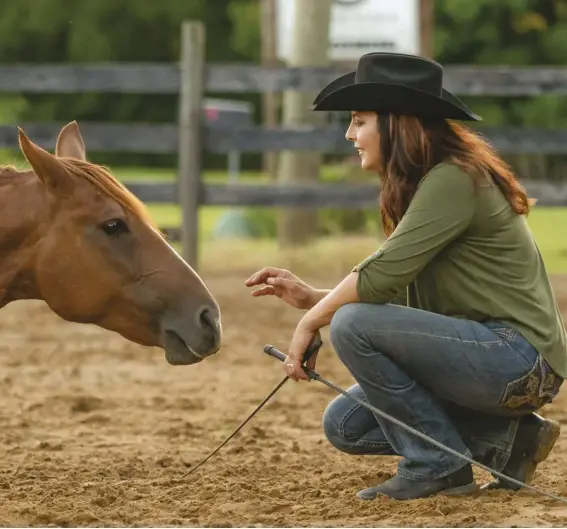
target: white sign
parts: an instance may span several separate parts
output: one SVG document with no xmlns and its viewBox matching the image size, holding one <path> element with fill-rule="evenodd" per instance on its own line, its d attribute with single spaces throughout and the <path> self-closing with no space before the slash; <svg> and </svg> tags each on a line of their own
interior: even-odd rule
<svg viewBox="0 0 567 529">
<path fill-rule="evenodd" d="M 357 61 L 364 53 L 377 52 L 389 52 L 416 54 L 420 54 L 419 21 L 419 0 L 333 0 L 331 17 L 329 58 L 333 61 Z M 290 57 L 296 4 L 301 5 L 301 0 L 277 0 L 277 27 L 278 31 L 277 46 L 278 58 L 285 60 Z"/>
</svg>

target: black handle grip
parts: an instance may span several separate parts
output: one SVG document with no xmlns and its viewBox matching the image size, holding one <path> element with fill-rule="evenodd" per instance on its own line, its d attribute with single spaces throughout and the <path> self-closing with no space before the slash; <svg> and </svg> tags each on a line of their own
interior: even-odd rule
<svg viewBox="0 0 567 529">
<path fill-rule="evenodd" d="M 303 360 L 304 364 L 310 359 L 312 355 L 318 351 L 321 347 L 323 343 L 320 337 L 316 336 L 312 342 L 311 342 L 306 351 Z M 268 344 L 264 348 L 264 352 L 269 355 L 274 357 L 282 362 L 284 362 L 286 358 L 286 355 L 273 346 Z"/>
<path fill-rule="evenodd" d="M 286 355 L 282 352 L 277 349 L 273 346 L 268 344 L 264 348 L 264 352 L 269 355 L 274 357 L 282 362 L 284 362 L 286 358 Z"/>
<path fill-rule="evenodd" d="M 322 341 L 319 335 L 317 335 L 310 344 L 307 349 L 304 355 L 303 360 L 303 364 L 304 364 L 320 349 L 322 345 Z"/>
</svg>

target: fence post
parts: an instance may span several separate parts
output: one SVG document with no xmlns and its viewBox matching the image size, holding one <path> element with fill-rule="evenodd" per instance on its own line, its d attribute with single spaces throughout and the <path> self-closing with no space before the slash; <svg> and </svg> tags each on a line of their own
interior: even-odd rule
<svg viewBox="0 0 567 529">
<path fill-rule="evenodd" d="M 204 82 L 205 52 L 205 27 L 201 21 L 184 21 L 181 27 L 180 84 L 178 125 L 179 129 L 178 166 L 178 191 L 179 201 L 182 211 L 181 239 L 182 243 L 182 256 L 195 270 L 198 265 L 198 254 L 199 232 L 198 218 L 201 171 L 201 144 L 202 102 Z"/>
</svg>

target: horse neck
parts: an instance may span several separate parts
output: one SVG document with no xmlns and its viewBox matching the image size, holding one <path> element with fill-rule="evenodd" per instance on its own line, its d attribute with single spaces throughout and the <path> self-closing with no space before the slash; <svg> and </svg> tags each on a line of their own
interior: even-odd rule
<svg viewBox="0 0 567 529">
<path fill-rule="evenodd" d="M 0 205 L 2 213 L 0 219 L 0 284 L 0 308 L 12 301 L 23 299 L 40 299 L 35 279 L 34 266 L 38 243 L 41 239 L 45 226 L 40 220 L 47 217 L 44 214 L 46 206 L 45 193 L 43 187 L 35 175 L 23 173 L 4 174 L 0 175 Z"/>
</svg>

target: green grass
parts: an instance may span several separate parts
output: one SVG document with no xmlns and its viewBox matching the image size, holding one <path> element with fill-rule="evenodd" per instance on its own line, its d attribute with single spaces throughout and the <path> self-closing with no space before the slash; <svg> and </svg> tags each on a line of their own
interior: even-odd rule
<svg viewBox="0 0 567 529">
<path fill-rule="evenodd" d="M 128 168 L 120 167 L 112 167 L 112 172 L 120 181 L 151 181 L 170 182 L 175 180 L 177 176 L 175 168 L 142 168 L 132 167 Z M 325 165 L 321 171 L 323 180 L 329 181 L 336 180 L 344 174 L 345 170 L 339 165 Z M 239 176 L 239 180 L 246 182 L 268 182 L 268 175 L 256 171 L 242 171 Z M 225 182 L 227 179 L 227 171 L 223 170 L 208 170 L 203 172 L 203 180 L 207 182 Z"/>
<path fill-rule="evenodd" d="M 567 208 L 556 208 L 540 206 L 535 206 L 528 218 L 528 222 L 543 256 L 548 271 L 553 274 L 567 273 Z M 175 171 L 165 169 L 120 169 L 114 171 L 120 180 L 146 180 L 173 181 L 175 177 Z M 219 207 L 201 207 L 199 214 L 199 220 L 202 242 L 212 241 L 215 227 L 221 218 L 231 208 Z M 179 206 L 172 204 L 147 204 L 158 225 L 165 226 L 178 226 L 181 221 L 181 212 Z M 203 176 L 206 182 L 226 181 L 226 173 L 222 171 L 208 171 Z M 244 172 L 241 176 L 241 181 L 266 181 L 265 177 L 253 172 Z M 323 171 L 323 179 L 334 179 L 338 173 L 337 169 L 326 167 Z"/>
<path fill-rule="evenodd" d="M 174 204 L 148 204 L 149 209 L 158 226 L 166 227 L 179 226 L 181 223 L 181 210 L 179 206 Z M 208 207 L 201 207 L 199 210 L 199 221 L 201 237 L 209 241 L 213 236 L 214 228 L 225 212 L 229 211 L 230 208 L 213 206 Z"/>
<path fill-rule="evenodd" d="M 177 176 L 175 169 L 151 168 L 146 168 L 142 169 L 133 167 L 134 168 L 112 168 L 113 173 L 120 181 L 147 181 L 174 182 Z M 226 181 L 227 175 L 226 171 L 219 170 L 217 171 L 206 171 L 203 177 L 206 182 L 222 182 Z M 258 172 L 244 171 L 239 176 L 240 180 L 248 182 L 255 181 L 255 182 L 266 181 L 266 178 L 261 176 Z"/>
<path fill-rule="evenodd" d="M 544 207 L 535 206 L 527 219 L 542 254 L 544 261 L 549 273 L 557 274 L 562 273 L 567 273 L 567 208 L 563 207 L 559 208 Z"/>
<path fill-rule="evenodd" d="M 112 169 L 114 174 L 120 181 L 165 182 L 174 182 L 177 176 L 174 168 L 156 168 L 118 167 Z M 212 240 L 215 227 L 225 213 L 232 208 L 209 206 L 211 207 L 200 207 L 199 218 L 201 237 L 204 241 Z M 178 205 L 172 204 L 161 204 L 147 203 L 149 208 L 159 226 L 177 226 L 181 224 L 181 211 Z M 239 181 L 249 183 L 265 183 L 269 181 L 268 176 L 259 172 L 251 171 L 242 171 L 239 176 Z M 227 172 L 222 170 L 208 170 L 203 173 L 203 181 L 210 183 L 227 182 Z M 336 180 L 342 173 L 340 167 L 334 166 L 325 166 L 322 170 L 322 176 L 324 180 Z"/>
<path fill-rule="evenodd" d="M 535 206 L 529 216 L 528 222 L 543 256 L 548 272 L 554 274 L 567 273 L 567 208 L 556 208 Z M 209 241 L 213 239 L 215 226 L 225 212 L 231 208 L 217 207 L 201 207 L 199 214 L 199 222 L 202 241 Z M 181 211 L 177 205 L 159 204 L 150 204 L 149 207 L 158 224 L 162 226 L 175 226 L 181 223 Z"/>
</svg>

